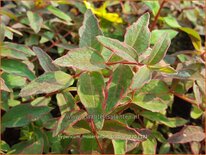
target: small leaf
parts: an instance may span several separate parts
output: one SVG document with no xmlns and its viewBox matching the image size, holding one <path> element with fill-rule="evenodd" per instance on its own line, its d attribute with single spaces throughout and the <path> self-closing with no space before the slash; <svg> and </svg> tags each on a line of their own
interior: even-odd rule
<svg viewBox="0 0 206 155">
<path fill-rule="evenodd" d="M 107 138 L 113 140 L 124 140 L 139 141 L 144 141 L 148 135 L 147 133 L 145 134 L 141 134 L 134 129 L 130 128 L 127 126 L 117 121 L 113 120 L 106 120 L 102 129 L 103 130 L 97 131 L 97 133 L 100 137 Z"/>
<path fill-rule="evenodd" d="M 46 72 L 58 71 L 59 69 L 59 68 L 55 66 L 52 62 L 53 61 L 49 55 L 40 48 L 36 47 L 33 47 L 33 50 L 37 56 L 37 57 L 39 60 L 40 64 L 45 71 Z"/>
<path fill-rule="evenodd" d="M 155 44 L 164 33 L 168 33 L 168 34 L 171 41 L 174 37 L 175 39 L 175 37 L 178 33 L 179 32 L 174 30 L 168 29 L 165 29 L 161 30 L 153 30 L 151 34 L 151 44 Z"/>
<path fill-rule="evenodd" d="M 56 125 L 54 132 L 53 131 L 53 136 L 57 136 L 57 135 L 68 127 L 71 126 L 78 121 L 86 117 L 87 113 L 85 111 L 81 110 L 77 111 L 73 111 L 71 114 L 70 112 L 66 113 L 59 118 L 61 119 L 59 119 L 57 124 Z"/>
<path fill-rule="evenodd" d="M 150 69 L 146 66 L 142 66 L 144 67 L 139 68 L 138 72 L 134 75 L 133 80 L 131 87 L 132 89 L 137 90 L 135 89 L 139 89 L 144 85 L 146 84 L 144 83 L 148 83 L 151 79 L 152 73 Z"/>
<path fill-rule="evenodd" d="M 1 60 L 2 70 L 8 73 L 16 74 L 24 77 L 29 77 L 27 78 L 31 80 L 35 79 L 35 77 L 34 73 L 29 70 L 26 64 L 23 63 L 17 60 L 9 59 L 3 59 Z"/>
<path fill-rule="evenodd" d="M 124 140 L 112 140 L 112 142 L 114 149 L 114 154 L 125 154 L 126 150 L 126 141 Z"/>
<path fill-rule="evenodd" d="M 133 103 L 134 103 L 139 106 L 150 111 L 155 112 L 161 112 L 165 111 L 168 105 L 166 103 L 156 96 L 155 95 L 147 94 L 143 95 L 145 94 L 137 94 L 139 95 L 135 95 L 133 99 Z"/>
<path fill-rule="evenodd" d="M 24 97 L 27 96 L 35 95 L 45 93 L 49 93 L 57 91 L 68 87 L 73 84 L 74 80 L 70 75 L 65 73 L 61 71 L 57 71 L 55 72 L 49 72 L 44 74 L 40 76 L 36 79 L 31 82 L 27 85 L 21 90 L 20 96 Z"/>
<path fill-rule="evenodd" d="M 26 46 L 22 44 L 17 44 L 9 42 L 4 42 L 0 47 L 1 48 L 1 52 L 0 55 L 4 57 L 14 58 L 17 59 L 26 60 L 29 58 L 27 57 L 35 56 L 35 54 L 31 49 Z"/>
<path fill-rule="evenodd" d="M 42 106 L 36 107 L 32 106 L 29 104 L 20 104 L 8 110 L 7 113 L 4 114 L 2 118 L 2 125 L 5 127 L 21 127 L 26 125 L 30 123 L 31 122 L 35 121 L 42 117 L 42 116 L 47 113 L 52 109 L 47 106 Z"/>
<path fill-rule="evenodd" d="M 163 18 L 167 25 L 168 25 L 173 28 L 177 28 L 181 27 L 177 21 L 176 18 L 175 18 L 172 16 L 168 16 Z"/>
<path fill-rule="evenodd" d="M 149 13 L 146 13 L 140 17 L 137 21 L 138 22 L 133 23 L 129 28 L 128 26 L 125 36 L 125 40 L 124 42 L 134 48 L 138 54 L 142 53 L 149 47 L 150 41 L 150 32 L 148 27 L 149 21 Z"/>
<path fill-rule="evenodd" d="M 143 152 L 143 154 L 156 154 L 156 151 L 157 143 L 156 139 L 149 137 L 146 141 L 142 142 Z"/>
<path fill-rule="evenodd" d="M 35 31 L 33 32 L 38 33 L 40 31 L 41 27 L 43 24 L 43 18 L 39 15 L 36 13 L 29 11 L 27 11 L 27 16 L 29 21 L 30 27 Z"/>
<path fill-rule="evenodd" d="M 198 31 L 197 33 L 194 29 L 185 27 L 180 27 L 179 29 L 183 31 L 189 35 L 191 40 L 194 47 L 197 51 L 201 51 L 202 49 L 202 44 L 201 41 L 202 43 L 201 39 L 200 34 L 199 36 Z"/>
<path fill-rule="evenodd" d="M 93 116 L 93 119 L 95 124 L 98 129 L 100 129 L 102 128 L 104 119 L 101 117 L 103 114 L 103 105 L 104 99 L 103 92 L 105 84 L 104 83 L 104 79 L 100 73 L 96 72 L 91 72 L 93 73 L 85 73 L 81 75 L 79 79 L 77 89 L 78 87 L 78 92 L 80 99 L 82 103 L 88 111 L 89 115 Z"/>
<path fill-rule="evenodd" d="M 173 134 L 170 138 L 169 136 L 168 142 L 171 143 L 182 143 L 180 144 L 184 143 L 193 142 L 198 142 L 202 141 L 205 137 L 205 133 L 204 133 L 202 128 L 198 126 L 193 126 L 189 125 L 191 126 L 185 126 L 180 132 Z"/>
<path fill-rule="evenodd" d="M 99 52 L 101 51 L 102 47 L 102 46 L 97 40 L 96 36 L 101 35 L 103 34 L 99 26 L 97 18 L 94 16 L 91 10 L 87 10 L 84 16 L 84 19 L 82 27 L 80 27 L 79 31 L 80 39 L 79 46 L 82 47 L 91 47 L 95 49 Z"/>
<path fill-rule="evenodd" d="M 0 24 L 0 43 L 2 43 L 5 37 L 5 30 L 6 32 L 5 25 L 4 24 Z"/>
<path fill-rule="evenodd" d="M 110 112 L 113 108 L 117 106 L 118 103 L 127 92 L 128 89 L 131 84 L 132 80 L 133 74 L 129 66 L 119 65 L 113 73 L 111 79 L 111 83 L 109 83 L 109 87 L 107 91 L 108 91 L 108 96 L 106 102 L 106 112 Z"/>
<path fill-rule="evenodd" d="M 55 7 L 51 5 L 50 4 L 47 8 L 47 10 L 53 14 L 61 19 L 65 20 L 66 22 L 70 23 L 72 19 L 71 19 L 69 15 L 66 14 L 62 11 Z"/>
<path fill-rule="evenodd" d="M 146 4 L 151 10 L 154 16 L 156 16 L 156 15 L 158 12 L 160 8 L 159 2 L 157 1 L 143 1 L 145 0 L 141 1 Z"/>
<path fill-rule="evenodd" d="M 130 46 L 125 43 L 119 41 L 115 39 L 112 39 L 107 37 L 101 36 L 97 36 L 98 41 L 104 46 L 113 52 L 117 55 L 126 60 L 130 62 L 137 62 L 138 60 L 138 56 L 136 51 Z"/>
<path fill-rule="evenodd" d="M 199 88 L 197 84 L 194 82 L 193 85 L 193 90 L 195 98 L 197 102 L 197 104 L 201 104 L 202 102 L 202 96 Z"/>
<path fill-rule="evenodd" d="M 94 71 L 100 70 L 105 68 L 106 67 L 105 64 L 103 57 L 99 54 L 93 49 L 89 48 L 78 48 L 73 50 L 72 50 L 67 53 L 66 55 L 55 60 L 54 63 L 60 66 L 69 67 L 73 67 L 81 70 Z"/>
<path fill-rule="evenodd" d="M 164 34 L 154 46 L 152 49 L 151 53 L 148 58 L 147 63 L 149 65 L 154 65 L 161 61 L 164 57 L 166 53 L 168 48 L 169 48 L 171 42 L 169 38 L 168 34 Z"/>
<path fill-rule="evenodd" d="M 162 114 L 160 113 L 153 112 L 147 111 L 143 111 L 145 112 L 141 112 L 140 115 L 143 116 L 143 117 L 153 121 L 158 122 L 167 126 L 173 128 L 180 126 L 183 126 L 186 122 L 187 124 L 187 120 L 177 117 L 175 118 L 168 118 Z"/>
<path fill-rule="evenodd" d="M 158 66 L 154 65 L 156 66 L 148 66 L 148 68 L 152 69 L 150 70 L 158 71 L 163 73 L 172 74 L 176 74 L 177 72 L 175 69 L 169 66 Z"/>
<path fill-rule="evenodd" d="M 203 113 L 203 111 L 196 106 L 193 106 L 192 111 L 191 109 L 190 116 L 194 119 L 198 119 Z"/>
<path fill-rule="evenodd" d="M 0 82 L 1 86 L 0 84 L 0 90 L 7 91 L 7 92 L 11 92 L 5 83 L 4 79 L 0 78 Z"/>
</svg>

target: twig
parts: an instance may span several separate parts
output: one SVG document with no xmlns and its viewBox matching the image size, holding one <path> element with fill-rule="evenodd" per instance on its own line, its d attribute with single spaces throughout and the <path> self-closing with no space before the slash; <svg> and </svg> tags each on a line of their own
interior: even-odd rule
<svg viewBox="0 0 206 155">
<path fill-rule="evenodd" d="M 94 124 L 93 120 L 90 121 L 92 131 L 94 135 L 100 149 L 102 154 L 104 154 L 103 148 L 98 139 L 98 137 Z"/>
<path fill-rule="evenodd" d="M 162 11 L 163 6 L 166 1 L 167 0 L 163 0 L 157 13 L 155 17 L 154 21 L 151 26 L 150 29 L 150 31 L 152 31 L 156 25 L 157 23 L 158 18 L 160 15 L 161 9 Z"/>
</svg>

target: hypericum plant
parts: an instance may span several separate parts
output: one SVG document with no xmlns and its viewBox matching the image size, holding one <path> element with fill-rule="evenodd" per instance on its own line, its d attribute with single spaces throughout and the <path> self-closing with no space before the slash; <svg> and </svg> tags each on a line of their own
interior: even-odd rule
<svg viewBox="0 0 206 155">
<path fill-rule="evenodd" d="M 20 142 L 11 147 L 7 145 L 5 141 L 1 142 L 2 152 L 13 153 L 76 153 L 113 153 L 117 154 L 134 153 L 140 153 L 149 154 L 178 152 L 179 144 L 185 143 L 189 143 L 193 152 L 197 152 L 203 149 L 201 142 L 205 137 L 203 130 L 200 126 L 186 125 L 189 121 L 180 117 L 170 116 L 174 96 L 184 99 L 193 104 L 194 109 L 191 115 L 194 119 L 200 117 L 203 113 L 205 98 L 205 91 L 203 83 L 204 79 L 204 60 L 198 55 L 192 57 L 183 53 L 179 53 L 168 56 L 166 54 L 171 42 L 169 35 L 165 32 L 151 46 L 151 33 L 149 29 L 150 13 L 143 14 L 137 21 L 127 28 L 123 42 L 118 40 L 106 37 L 101 30 L 97 19 L 94 15 L 91 10 L 87 10 L 84 16 L 83 24 L 79 30 L 80 41 L 79 42 L 79 47 L 69 50 L 67 54 L 53 61 L 51 57 L 39 47 L 33 47 L 32 50 L 24 46 L 20 46 L 10 43 L 4 43 L 16 49 L 16 45 L 22 51 L 15 55 L 11 52 L 5 51 L 3 53 L 6 58 L 2 58 L 2 69 L 4 72 L 2 76 L 2 88 L 5 92 L 1 95 L 9 96 L 6 92 L 10 92 L 15 86 L 22 87 L 16 100 L 5 100 L 11 108 L 4 106 L 5 113 L 2 118 L 2 128 L 21 128 L 21 137 Z M 40 64 L 45 73 L 37 77 L 29 68 L 33 68 L 27 57 L 36 55 Z M 42 22 L 38 15 L 27 12 L 28 19 L 33 21 L 33 18 L 39 19 L 37 24 Z M 52 109 L 58 107 L 59 112 L 58 116 L 52 116 Z M 181 127 L 184 126 L 181 131 L 174 133 L 171 128 Z M 30 23 L 34 32 L 40 31 L 35 24 Z M 47 7 L 54 14 L 59 11 L 53 7 Z M 30 82 L 25 86 L 26 80 L 20 76 L 26 77 Z M 192 88 L 193 94 L 187 91 Z M 16 78 L 17 82 L 11 80 Z M 17 61 L 20 57 L 22 61 Z M 24 59 L 27 63 L 22 63 Z M 172 64 L 175 68 L 171 67 Z"/>
</svg>

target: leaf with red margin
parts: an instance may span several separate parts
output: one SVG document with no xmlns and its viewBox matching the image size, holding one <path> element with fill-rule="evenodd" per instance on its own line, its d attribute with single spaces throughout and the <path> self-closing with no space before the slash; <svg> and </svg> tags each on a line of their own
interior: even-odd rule
<svg viewBox="0 0 206 155">
<path fill-rule="evenodd" d="M 106 111 L 107 113 L 111 111 L 118 103 L 121 99 L 126 93 L 130 85 L 131 85 L 133 74 L 129 66 L 121 65 L 119 65 L 114 72 L 110 78 L 110 81 L 108 83 L 107 93 L 105 94 L 109 95 L 106 97 Z"/>
<path fill-rule="evenodd" d="M 97 40 L 105 47 L 113 52 L 117 55 L 125 60 L 129 61 L 130 62 L 138 62 L 138 54 L 133 47 L 130 46 L 125 43 L 118 41 L 120 40 L 112 39 L 107 37 L 101 36 L 97 36 Z"/>
<path fill-rule="evenodd" d="M 138 54 L 140 54 L 146 50 L 149 46 L 150 42 L 150 37 L 151 35 L 148 27 L 149 23 L 150 14 L 149 13 L 145 13 L 145 14 L 141 16 L 138 20 L 129 27 L 127 29 L 125 36 L 125 40 L 124 42 L 134 48 Z"/>
<path fill-rule="evenodd" d="M 107 138 L 113 140 L 125 140 L 138 141 L 142 141 L 146 140 L 147 136 L 151 133 L 143 131 L 139 132 L 133 128 L 131 128 L 122 123 L 118 122 L 120 121 L 110 120 L 105 120 L 104 126 L 103 126 L 102 130 L 98 131 L 97 130 L 97 135 L 98 133 L 99 137 Z"/>
<path fill-rule="evenodd" d="M 70 51 L 65 55 L 59 58 L 54 61 L 55 64 L 64 67 L 73 67 L 81 70 L 88 71 L 95 71 L 103 69 L 106 67 L 105 64 L 103 57 L 94 49 L 86 47 L 82 48 L 77 48 Z"/>
<path fill-rule="evenodd" d="M 169 136 L 168 142 L 171 143 L 182 143 L 195 142 L 199 142 L 203 140 L 204 138 L 205 140 L 205 133 L 204 133 L 202 128 L 198 126 L 194 126 L 190 125 L 189 126 L 185 126 L 180 132 L 173 134 L 170 138 Z"/>
</svg>

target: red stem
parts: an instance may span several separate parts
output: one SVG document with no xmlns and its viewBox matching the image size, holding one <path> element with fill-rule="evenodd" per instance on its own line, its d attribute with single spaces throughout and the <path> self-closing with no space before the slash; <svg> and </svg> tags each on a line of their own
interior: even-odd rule
<svg viewBox="0 0 206 155">
<path fill-rule="evenodd" d="M 161 9 L 162 11 L 163 6 L 166 1 L 167 0 L 163 0 L 157 13 L 155 17 L 154 22 L 153 21 L 151 28 L 150 26 L 150 31 L 152 31 L 156 25 L 157 23 L 158 18 L 160 15 Z"/>
</svg>

